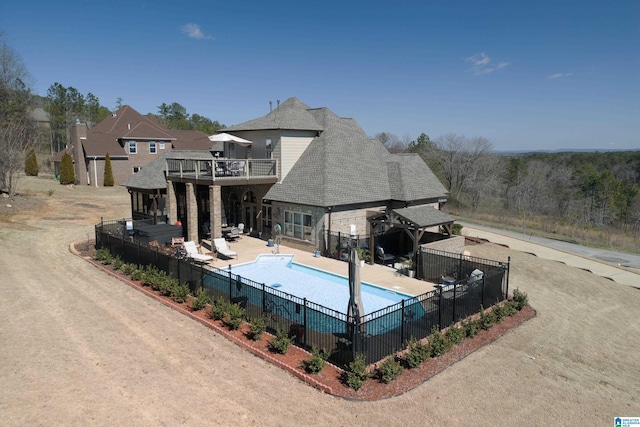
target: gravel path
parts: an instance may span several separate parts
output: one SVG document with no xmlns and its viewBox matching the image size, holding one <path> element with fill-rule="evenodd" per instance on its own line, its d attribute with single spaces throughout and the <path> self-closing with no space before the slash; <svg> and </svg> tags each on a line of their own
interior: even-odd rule
<svg viewBox="0 0 640 427">
<path fill-rule="evenodd" d="M 379 402 L 356 402 L 334 398 L 308 387 L 288 374 L 247 353 L 210 330 L 111 278 L 69 252 L 69 243 L 91 238 L 94 224 L 103 218 L 127 217 L 129 196 L 124 188 L 64 187 L 47 178 L 22 178 L 21 187 L 42 200 L 43 209 L 34 208 L 12 216 L 0 215 L 0 361 L 0 418 L 2 425 L 197 425 L 461 425 L 611 425 L 614 416 L 640 416 L 640 323 L 637 319 L 640 295 L 637 289 L 612 282 L 582 270 L 490 244 L 469 247 L 473 255 L 503 260 L 512 255 L 511 288 L 518 287 L 528 293 L 538 316 L 521 327 L 472 355 L 405 395 Z"/>
</svg>

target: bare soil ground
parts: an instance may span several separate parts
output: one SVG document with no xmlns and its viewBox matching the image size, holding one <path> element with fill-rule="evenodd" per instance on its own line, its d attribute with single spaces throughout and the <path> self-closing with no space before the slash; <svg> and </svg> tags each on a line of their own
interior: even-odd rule
<svg viewBox="0 0 640 427">
<path fill-rule="evenodd" d="M 38 200 L 27 209 L 0 213 L 0 361 L 0 418 L 4 425 L 456 425 L 610 425 L 614 417 L 640 415 L 640 323 L 637 319 L 640 305 L 640 291 L 580 270 L 492 244 L 474 246 L 474 255 L 497 259 L 512 257 L 511 286 L 528 292 L 530 304 L 538 311 L 536 317 L 405 394 L 377 402 L 361 402 L 333 397 L 306 385 L 288 373 L 256 357 L 211 330 L 122 283 L 69 252 L 69 243 L 93 238 L 93 226 L 101 218 L 129 217 L 129 196 L 124 188 L 65 187 L 48 178 L 21 178 L 20 189 Z"/>
</svg>

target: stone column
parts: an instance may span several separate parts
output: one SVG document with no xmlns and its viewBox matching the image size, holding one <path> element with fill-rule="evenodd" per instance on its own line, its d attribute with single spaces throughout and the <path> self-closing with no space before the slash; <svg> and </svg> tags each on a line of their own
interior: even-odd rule
<svg viewBox="0 0 640 427">
<path fill-rule="evenodd" d="M 176 221 L 178 220 L 177 213 L 177 201 L 174 186 L 172 180 L 167 180 L 167 197 L 166 202 L 167 206 L 166 207 L 169 213 L 169 224 L 175 225 Z"/>
<path fill-rule="evenodd" d="M 196 197 L 196 187 L 191 183 L 186 183 L 186 193 L 187 227 L 187 234 L 188 232 L 187 240 L 191 241 L 198 242 L 198 233 L 199 229 L 198 218 L 198 209 Z"/>
<path fill-rule="evenodd" d="M 211 238 L 218 238 L 222 237 L 222 208 L 221 191 L 221 187 L 217 185 L 210 185 L 209 188 L 210 212 Z"/>
</svg>

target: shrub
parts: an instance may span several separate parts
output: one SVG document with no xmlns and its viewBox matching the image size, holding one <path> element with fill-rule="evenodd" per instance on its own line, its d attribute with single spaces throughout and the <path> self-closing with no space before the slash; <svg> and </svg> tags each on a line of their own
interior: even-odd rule
<svg viewBox="0 0 640 427">
<path fill-rule="evenodd" d="M 452 326 L 448 330 L 445 335 L 447 340 L 449 341 L 452 346 L 459 344 L 463 341 L 466 335 L 465 330 L 461 327 Z"/>
<path fill-rule="evenodd" d="M 259 341 L 262 338 L 263 334 L 266 330 L 266 323 L 265 319 L 261 317 L 262 318 L 257 318 L 252 320 L 249 332 L 249 338 L 255 341 Z"/>
<path fill-rule="evenodd" d="M 449 349 L 451 345 L 445 337 L 441 332 L 437 326 L 434 326 L 431 333 L 428 338 L 429 347 L 431 356 L 437 357 L 445 353 Z"/>
<path fill-rule="evenodd" d="M 120 257 L 118 256 L 116 256 L 113 261 L 113 268 L 116 270 L 120 270 L 124 264 L 124 263 Z"/>
<path fill-rule="evenodd" d="M 114 262 L 115 258 L 112 256 L 110 252 L 107 252 L 107 253 L 102 260 L 102 264 L 105 265 L 110 265 Z"/>
<path fill-rule="evenodd" d="M 197 311 L 201 310 L 205 308 L 206 304 L 210 302 L 210 298 L 204 288 L 200 287 L 196 292 L 194 299 L 192 303 L 191 307 L 193 311 Z"/>
<path fill-rule="evenodd" d="M 38 176 L 39 171 L 37 159 L 36 154 L 34 149 L 31 149 L 25 160 L 25 174 L 28 176 Z"/>
<path fill-rule="evenodd" d="M 455 235 L 462 235 L 462 230 L 463 226 L 462 225 L 458 223 L 454 223 L 453 225 L 452 223 L 452 234 Z"/>
<path fill-rule="evenodd" d="M 124 264 L 122 268 L 122 270 L 125 275 L 132 276 L 134 271 L 136 271 L 137 268 L 135 264 Z"/>
<path fill-rule="evenodd" d="M 175 301 L 179 303 L 183 303 L 186 299 L 187 295 L 189 294 L 189 285 L 185 283 L 180 285 L 178 279 L 170 278 L 165 281 L 169 283 L 171 296 Z"/>
<path fill-rule="evenodd" d="M 96 250 L 93 256 L 94 259 L 98 261 L 102 261 L 103 260 L 108 256 L 110 255 L 110 252 L 108 248 L 102 248 L 97 250 Z"/>
<path fill-rule="evenodd" d="M 528 305 L 528 298 L 527 294 L 521 291 L 517 288 L 513 290 L 513 300 L 516 304 L 515 308 L 519 311 L 521 310 Z"/>
<path fill-rule="evenodd" d="M 324 367 L 329 356 L 330 356 L 330 352 L 324 349 L 320 350 L 313 346 L 312 351 L 312 357 L 306 360 L 302 361 L 302 366 L 306 372 L 311 373 L 317 373 L 321 371 Z"/>
<path fill-rule="evenodd" d="M 60 166 L 60 184 L 62 185 L 75 184 L 75 173 L 73 164 L 73 160 L 70 154 L 68 152 L 62 155 Z"/>
<path fill-rule="evenodd" d="M 430 354 L 430 350 L 428 346 L 421 341 L 411 337 L 408 344 L 408 352 L 404 356 L 404 360 L 410 368 L 415 368 L 419 366 L 429 358 Z"/>
<path fill-rule="evenodd" d="M 378 371 L 378 375 L 380 379 L 383 383 L 387 384 L 399 377 L 402 373 L 404 369 L 401 364 L 394 356 L 388 358 L 379 366 Z"/>
<path fill-rule="evenodd" d="M 517 310 L 515 301 L 505 301 L 503 304 L 505 316 L 512 316 L 519 310 Z"/>
<path fill-rule="evenodd" d="M 218 300 L 213 299 L 211 310 L 211 318 L 215 320 L 222 320 L 227 312 L 227 306 L 229 303 L 225 301 L 222 298 Z"/>
<path fill-rule="evenodd" d="M 466 335 L 466 337 L 473 337 L 477 335 L 480 329 L 479 321 L 474 319 L 470 317 L 469 317 L 465 319 L 461 322 L 461 323 Z"/>
<path fill-rule="evenodd" d="M 240 326 L 244 320 L 245 313 L 245 309 L 238 304 L 226 304 L 226 314 L 224 318 L 224 322 L 227 327 L 231 330 L 237 330 Z"/>
<path fill-rule="evenodd" d="M 131 278 L 132 280 L 141 281 L 144 285 L 145 273 L 144 267 L 140 265 L 141 266 L 134 266 L 134 268 L 131 273 Z"/>
<path fill-rule="evenodd" d="M 107 151 L 105 158 L 105 166 L 104 173 L 103 184 L 105 187 L 110 186 L 114 186 L 114 179 L 110 157 L 108 152 Z"/>
<path fill-rule="evenodd" d="M 496 313 L 493 311 L 486 311 L 482 309 L 480 314 L 479 323 L 481 329 L 486 330 L 490 329 L 496 322 L 497 318 L 496 317 Z"/>
<path fill-rule="evenodd" d="M 363 386 L 366 380 L 370 378 L 371 375 L 368 369 L 365 356 L 362 354 L 358 354 L 355 358 L 353 362 L 349 363 L 348 368 L 345 372 L 345 381 L 347 385 L 357 391 Z"/>
<path fill-rule="evenodd" d="M 286 354 L 290 345 L 292 344 L 292 340 L 285 331 L 281 330 L 277 330 L 276 337 L 272 339 L 269 343 L 269 347 L 270 351 L 281 354 Z"/>
</svg>

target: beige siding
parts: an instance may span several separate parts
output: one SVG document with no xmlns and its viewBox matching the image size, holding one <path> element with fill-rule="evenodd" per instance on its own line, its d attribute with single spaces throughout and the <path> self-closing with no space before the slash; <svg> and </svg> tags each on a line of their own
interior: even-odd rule
<svg viewBox="0 0 640 427">
<path fill-rule="evenodd" d="M 315 136 L 315 132 L 301 132 L 283 131 L 281 139 L 280 147 L 281 180 L 285 178 L 288 173 L 309 145 Z"/>
</svg>

